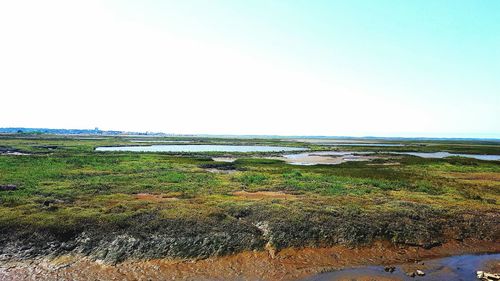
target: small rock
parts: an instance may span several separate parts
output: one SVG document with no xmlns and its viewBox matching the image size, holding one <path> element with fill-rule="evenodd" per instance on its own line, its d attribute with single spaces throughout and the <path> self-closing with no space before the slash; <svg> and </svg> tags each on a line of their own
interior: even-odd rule
<svg viewBox="0 0 500 281">
<path fill-rule="evenodd" d="M 416 276 L 415 272 L 411 272 L 406 274 L 410 277 L 415 277 Z"/>
<path fill-rule="evenodd" d="M 476 274 L 477 274 L 477 278 L 481 280 L 489 281 L 496 280 L 500 280 L 500 274 L 494 273 L 490 273 L 482 271 L 477 271 Z"/>
<path fill-rule="evenodd" d="M 420 270 L 416 270 L 415 274 L 418 276 L 425 276 L 425 273 L 424 272 Z"/>
<path fill-rule="evenodd" d="M 384 269 L 385 272 L 389 272 L 391 273 L 395 271 L 395 267 L 393 266 L 385 266 Z"/>
</svg>

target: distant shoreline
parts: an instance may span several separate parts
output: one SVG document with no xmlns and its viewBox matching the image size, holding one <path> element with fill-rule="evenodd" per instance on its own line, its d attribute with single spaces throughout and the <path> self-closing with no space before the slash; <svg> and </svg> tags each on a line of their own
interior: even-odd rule
<svg viewBox="0 0 500 281">
<path fill-rule="evenodd" d="M 185 134 L 176 133 L 127 131 L 119 130 L 101 130 L 97 128 L 93 129 L 74 129 L 52 128 L 38 128 L 16 127 L 0 127 L 0 134 L 41 134 L 64 135 L 90 135 L 113 136 L 163 137 L 179 137 L 224 138 L 251 138 L 274 139 L 293 139 L 326 140 L 330 139 L 335 140 L 355 140 L 378 141 L 382 140 L 391 141 L 404 141 L 425 140 L 434 141 L 432 140 L 467 141 L 500 141 L 500 136 L 490 137 L 439 137 L 421 136 L 374 136 L 370 135 L 362 136 L 345 136 L 341 135 L 337 136 L 313 135 L 278 135 L 256 134 L 206 134 L 202 133 L 198 134 L 195 133 Z"/>
</svg>

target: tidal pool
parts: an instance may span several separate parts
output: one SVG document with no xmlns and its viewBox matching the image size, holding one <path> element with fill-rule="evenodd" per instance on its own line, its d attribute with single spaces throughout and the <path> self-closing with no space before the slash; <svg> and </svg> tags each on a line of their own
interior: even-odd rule
<svg viewBox="0 0 500 281">
<path fill-rule="evenodd" d="M 492 155 L 470 154 L 462 154 L 443 152 L 431 152 L 433 153 L 427 152 L 391 152 L 389 153 L 396 154 L 400 154 L 411 155 L 420 157 L 425 158 L 443 158 L 455 156 L 459 157 L 474 158 L 480 160 L 496 161 L 500 160 L 500 155 Z"/>
<path fill-rule="evenodd" d="M 355 152 L 322 151 L 318 151 L 316 152 L 309 152 L 293 154 L 285 154 L 281 156 L 261 157 L 252 157 L 257 159 L 260 158 L 278 160 L 282 160 L 289 164 L 294 165 L 299 165 L 306 166 L 322 164 L 327 165 L 334 165 L 343 163 L 349 161 L 368 161 L 372 159 L 379 158 L 376 156 L 372 156 L 373 152 L 364 152 L 361 154 L 355 154 Z M 212 157 L 212 160 L 220 162 L 234 162 L 240 158 L 234 157 Z"/>
<path fill-rule="evenodd" d="M 306 148 L 294 147 L 266 146 L 234 145 L 152 145 L 148 146 L 125 146 L 103 147 L 97 147 L 95 151 L 118 151 L 141 152 L 277 152 L 300 151 L 307 150 Z"/>
<path fill-rule="evenodd" d="M 394 142 L 373 142 L 367 141 L 345 140 L 323 139 L 292 139 L 292 141 L 302 142 L 315 144 L 318 145 L 344 146 L 367 146 L 390 147 L 396 147 L 405 146 L 406 144 Z"/>
<path fill-rule="evenodd" d="M 349 161 L 367 161 L 376 158 L 368 155 L 373 153 L 371 152 L 363 152 L 362 154 L 358 154 L 355 152 L 329 151 L 320 151 L 318 152 L 311 152 L 295 154 L 291 154 L 283 155 L 283 160 L 290 164 L 295 165 L 313 165 L 322 164 L 331 165 L 340 164 Z"/>
<path fill-rule="evenodd" d="M 130 140 L 130 142 L 139 143 L 191 143 L 194 141 L 184 140 Z"/>
<path fill-rule="evenodd" d="M 394 143 L 329 143 L 326 142 L 322 143 L 317 143 L 315 144 L 322 145 L 341 146 L 357 146 L 376 147 L 398 147 L 405 146 L 404 144 Z"/>
<path fill-rule="evenodd" d="M 458 280 L 469 281 L 477 280 L 476 271 L 481 270 L 489 271 L 490 264 L 496 264 L 500 262 L 500 254 L 487 254 L 485 255 L 468 255 L 454 256 L 440 259 L 426 260 L 425 263 L 409 264 L 404 264 L 396 267 L 396 269 L 393 273 L 385 272 L 384 266 L 367 266 L 341 270 L 320 274 L 302 280 L 306 281 L 357 280 L 418 280 L 427 281 Z M 417 271 L 416 269 L 422 270 L 425 274 L 424 276 L 410 277 L 406 273 Z"/>
</svg>

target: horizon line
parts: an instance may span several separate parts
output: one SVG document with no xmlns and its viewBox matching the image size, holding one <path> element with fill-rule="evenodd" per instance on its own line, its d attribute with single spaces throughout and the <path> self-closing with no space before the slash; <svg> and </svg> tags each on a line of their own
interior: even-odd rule
<svg viewBox="0 0 500 281">
<path fill-rule="evenodd" d="M 365 138 L 380 139 L 431 139 L 454 140 L 496 140 L 500 141 L 500 135 L 497 137 L 486 137 L 444 136 L 411 136 L 393 135 L 389 136 L 365 135 L 361 136 L 347 135 L 318 135 L 274 134 L 250 134 L 200 133 L 172 133 L 153 131 L 142 131 L 103 129 L 96 127 L 92 129 L 84 128 L 62 128 L 40 127 L 0 127 L 0 134 L 14 134 L 18 132 L 7 132 L 4 130 L 29 130 L 34 133 L 38 130 L 46 130 L 55 131 L 59 130 L 64 131 L 88 131 L 88 133 L 71 133 L 66 135 L 79 135 L 92 134 L 92 132 L 112 132 L 124 134 L 136 134 L 154 136 L 154 135 L 179 136 L 218 137 L 272 137 L 279 138 L 277 137 L 292 138 L 357 138 L 361 139 Z M 64 135 L 64 133 L 48 132 L 42 132 L 47 134 Z M 478 135 L 482 133 L 470 133 Z M 418 133 L 409 133 L 413 135 Z"/>
</svg>

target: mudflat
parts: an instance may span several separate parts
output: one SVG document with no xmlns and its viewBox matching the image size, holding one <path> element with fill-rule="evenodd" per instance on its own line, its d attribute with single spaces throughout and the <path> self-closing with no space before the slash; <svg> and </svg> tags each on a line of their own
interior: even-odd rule
<svg viewBox="0 0 500 281">
<path fill-rule="evenodd" d="M 401 274 L 387 275 L 377 275 L 373 272 L 366 273 L 361 270 L 354 272 L 341 272 L 334 275 L 324 274 L 326 272 L 335 272 L 340 269 L 366 265 L 376 265 L 382 273 L 385 265 L 398 265 L 402 272 L 413 272 L 417 270 L 427 271 L 431 264 L 427 260 L 441 257 L 466 253 L 473 253 L 477 254 L 500 251 L 500 245 L 496 243 L 469 240 L 460 242 L 450 242 L 431 249 L 424 249 L 417 247 L 397 247 L 386 242 L 377 242 L 370 246 L 351 248 L 343 246 L 339 246 L 324 248 L 305 248 L 297 249 L 289 248 L 272 255 L 265 251 L 247 252 L 221 257 L 215 257 L 199 260 L 174 260 L 156 259 L 144 261 L 131 260 L 112 266 L 96 262 L 81 256 L 62 256 L 51 260 L 47 259 L 8 263 L 0 266 L 0 280 L 29 280 L 35 278 L 39 280 L 140 280 L 144 279 L 159 280 L 341 280 L 374 280 L 402 280 Z M 500 258 L 493 259 L 481 269 L 495 270 Z M 472 275 L 476 273 L 471 271 Z"/>
</svg>

